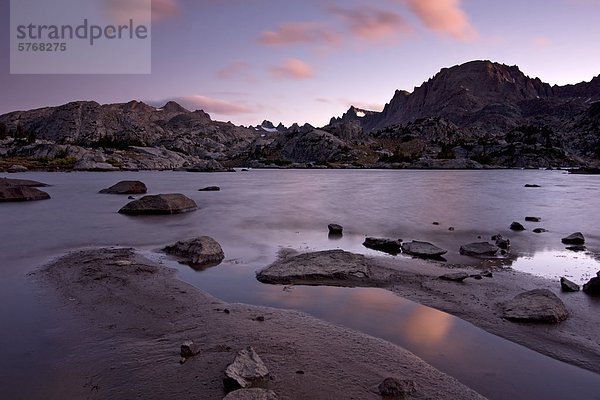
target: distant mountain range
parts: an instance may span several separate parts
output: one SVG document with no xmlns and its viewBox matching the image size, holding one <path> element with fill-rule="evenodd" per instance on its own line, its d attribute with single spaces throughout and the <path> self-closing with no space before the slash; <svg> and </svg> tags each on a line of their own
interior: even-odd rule
<svg viewBox="0 0 600 400">
<path fill-rule="evenodd" d="M 210 160 L 229 166 L 355 167 L 408 168 L 554 167 L 596 165 L 600 163 L 600 77 L 573 85 L 553 86 L 525 75 L 516 67 L 485 61 L 474 61 L 441 71 L 411 93 L 398 90 L 382 112 L 376 112 L 352 107 L 341 117 L 332 119 L 327 126 L 317 129 L 309 125 L 286 127 L 266 121 L 255 127 L 242 127 L 227 123 L 214 121 L 203 111 L 190 111 L 171 101 L 160 109 L 135 101 L 124 104 L 101 105 L 94 102 L 75 102 L 56 107 L 10 113 L 0 116 L 0 157 L 7 159 L 46 157 L 65 154 L 76 160 L 83 158 L 107 159 L 112 155 L 117 157 L 115 169 L 187 167 Z M 177 159 L 175 163 L 161 162 L 159 166 L 145 160 L 138 162 L 143 148 L 164 149 L 163 157 Z"/>
</svg>

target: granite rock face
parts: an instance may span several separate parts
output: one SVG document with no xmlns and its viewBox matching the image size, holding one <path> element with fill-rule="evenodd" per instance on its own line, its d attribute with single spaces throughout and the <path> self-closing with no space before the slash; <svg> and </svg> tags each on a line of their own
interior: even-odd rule
<svg viewBox="0 0 600 400">
<path fill-rule="evenodd" d="M 570 314 L 563 302 L 553 293 L 546 289 L 538 289 L 522 293 L 511 300 L 503 304 L 503 317 L 509 320 L 517 322 L 557 323 L 566 320 Z"/>
</svg>

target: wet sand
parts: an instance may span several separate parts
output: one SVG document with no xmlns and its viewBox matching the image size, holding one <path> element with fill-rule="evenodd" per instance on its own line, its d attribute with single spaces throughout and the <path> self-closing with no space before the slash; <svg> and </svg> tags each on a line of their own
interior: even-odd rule
<svg viewBox="0 0 600 400">
<path fill-rule="evenodd" d="M 237 351 L 249 345 L 255 348 L 269 369 L 273 378 L 269 386 L 282 399 L 378 399 L 382 397 L 373 390 L 386 377 L 414 380 L 417 388 L 414 399 L 478 399 L 482 397 L 457 381 L 433 368 L 406 350 L 382 340 L 329 324 L 301 313 L 237 304 L 227 304 L 176 279 L 173 270 L 152 263 L 128 249 L 82 250 L 72 253 L 33 273 L 32 277 L 42 290 L 44 296 L 74 318 L 61 333 L 69 339 L 68 353 L 45 380 L 39 382 L 29 398 L 60 399 L 69 398 L 112 399 L 148 398 L 219 399 L 224 396 L 222 380 L 226 366 L 232 361 Z M 179 345 L 186 340 L 193 340 L 201 346 L 201 354 L 179 365 Z M 265 321 L 256 320 L 261 315 Z"/>
</svg>

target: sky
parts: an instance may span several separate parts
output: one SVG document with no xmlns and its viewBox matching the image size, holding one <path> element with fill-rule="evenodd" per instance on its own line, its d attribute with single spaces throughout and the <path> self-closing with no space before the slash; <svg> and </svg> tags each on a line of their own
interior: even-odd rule
<svg viewBox="0 0 600 400">
<path fill-rule="evenodd" d="M 331 117 L 343 114 L 350 105 L 380 111 L 398 89 L 411 91 L 444 68 L 477 59 L 484 59 L 520 67 L 525 74 L 552 84 L 564 84 L 588 81 L 600 73 L 600 0 L 211 0 L 153 0 L 151 74 L 137 75 L 11 75 L 9 65 L 10 12 L 8 0 L 0 0 L 0 27 L 3 39 L 0 43 L 0 113 L 57 105 L 79 100 L 92 100 L 102 103 L 128 102 L 135 99 L 157 106 L 173 99 L 190 110 L 203 109 L 214 119 L 247 125 L 256 125 L 267 119 L 277 124 L 310 123 L 315 126 L 325 125 Z M 118 17 L 124 3 L 135 4 L 136 0 L 81 0 L 95 2 Z"/>
</svg>

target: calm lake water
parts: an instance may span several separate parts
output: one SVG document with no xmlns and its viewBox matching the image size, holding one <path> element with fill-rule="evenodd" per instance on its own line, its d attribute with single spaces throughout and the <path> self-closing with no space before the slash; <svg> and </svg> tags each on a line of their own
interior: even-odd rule
<svg viewBox="0 0 600 400">
<path fill-rule="evenodd" d="M 599 399 L 600 376 L 565 364 L 486 333 L 464 321 L 398 297 L 384 290 L 317 287 L 295 287 L 290 293 L 277 286 L 262 285 L 254 279 L 254 272 L 275 260 L 278 250 L 287 247 L 308 251 L 337 248 L 372 255 L 381 255 L 362 246 L 365 235 L 429 241 L 449 250 L 448 262 L 473 264 L 478 261 L 458 254 L 459 245 L 500 233 L 512 239 L 512 253 L 520 257 L 505 263 L 517 269 L 552 279 L 565 275 L 582 284 L 600 269 L 597 252 L 600 247 L 599 176 L 567 175 L 559 171 L 406 171 L 254 170 L 242 173 L 196 174 L 179 172 L 99 173 L 29 173 L 9 176 L 42 181 L 54 185 L 45 189 L 53 198 L 43 202 L 0 204 L 0 316 L 3 328 L 0 332 L 0 393 L 27 394 L 14 388 L 30 384 L 33 375 L 42 377 L 66 345 L 54 334 L 60 329 L 61 319 L 41 304 L 25 274 L 66 251 L 89 246 L 134 246 L 148 253 L 169 243 L 201 235 L 210 235 L 222 244 L 227 258 L 220 266 L 199 272 L 178 265 L 179 277 L 226 301 L 295 309 L 399 344 L 488 397 L 496 399 L 540 398 L 561 399 L 577 394 L 580 399 Z M 200 211 L 178 216 L 128 217 L 115 212 L 128 202 L 126 196 L 99 195 L 97 191 L 127 178 L 145 181 L 151 193 L 183 193 L 197 201 Z M 577 230 L 585 233 L 590 253 L 566 252 L 559 239 Z M 327 223 L 341 223 L 345 228 L 342 240 L 330 241 L 327 236 Z M 508 229 L 512 221 L 521 221 L 528 230 L 517 234 Z M 197 192 L 200 187 L 220 185 L 222 192 Z M 542 223 L 524 223 L 525 216 L 542 217 Z M 541 235 L 531 232 L 537 226 L 550 231 Z M 537 183 L 542 188 L 524 188 L 525 183 Z"/>
</svg>

